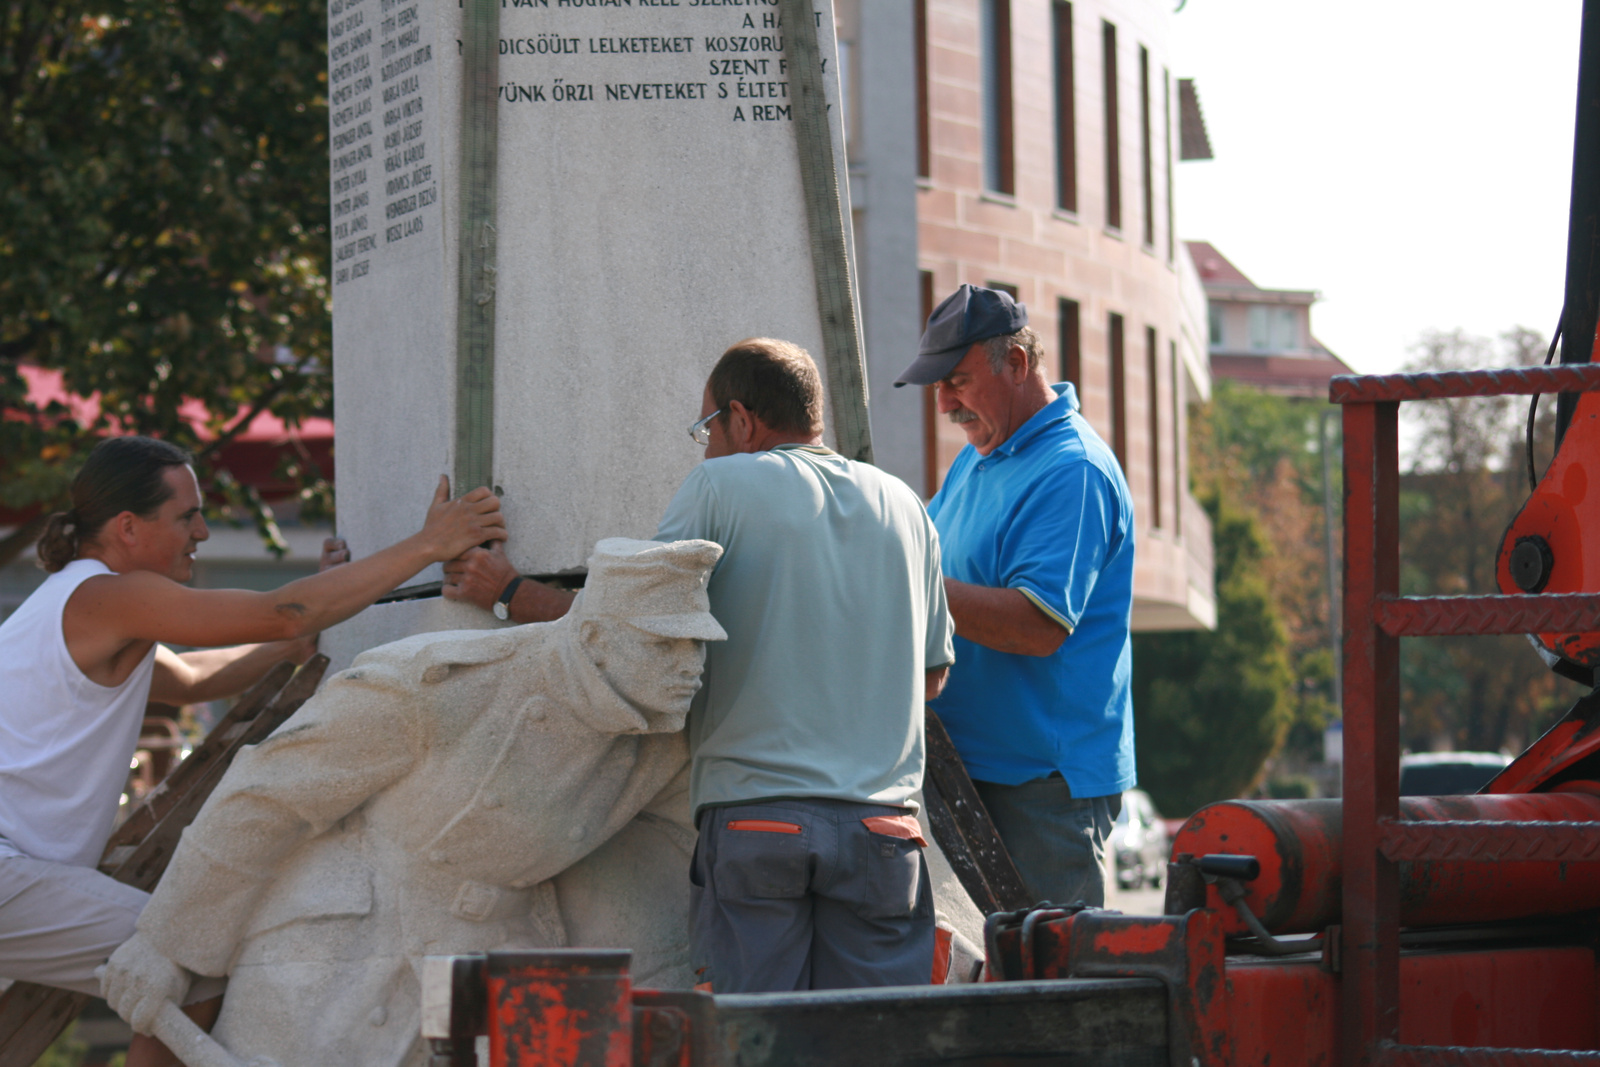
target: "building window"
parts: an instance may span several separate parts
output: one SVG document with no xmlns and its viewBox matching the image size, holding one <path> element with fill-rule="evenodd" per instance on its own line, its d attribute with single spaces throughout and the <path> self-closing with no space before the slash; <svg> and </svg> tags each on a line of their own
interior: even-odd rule
<svg viewBox="0 0 1600 1067">
<path fill-rule="evenodd" d="M 928 60 L 927 0 L 913 0 L 914 26 L 914 59 L 916 86 L 917 120 L 917 175 L 926 179 L 931 173 Z"/>
<path fill-rule="evenodd" d="M 922 386 L 923 398 L 924 499 L 930 500 L 939 488 L 939 468 L 937 422 L 937 385 Z M 919 272 L 921 312 L 923 324 L 927 323 L 932 314 L 934 306 L 934 272 L 925 270 Z"/>
<path fill-rule="evenodd" d="M 1175 535 L 1181 535 L 1182 527 L 1184 480 L 1186 467 L 1182 424 L 1184 389 L 1184 376 L 1179 365 L 1175 341 L 1169 341 L 1169 364 L 1171 371 L 1171 422 L 1174 465 L 1174 493 L 1173 530 Z"/>
<path fill-rule="evenodd" d="M 1265 351 L 1294 349 L 1299 347 L 1297 316 L 1293 307 L 1279 306 L 1251 305 L 1248 312 L 1249 333 L 1251 349 Z"/>
<path fill-rule="evenodd" d="M 1014 193 L 1012 140 L 1012 105 L 1010 23 L 1010 0 L 980 0 L 980 45 L 982 57 L 984 174 L 986 188 L 1006 195 Z"/>
<path fill-rule="evenodd" d="M 1169 264 L 1175 263 L 1175 236 L 1174 213 L 1172 116 L 1172 94 L 1169 71 L 1163 67 L 1164 137 L 1165 204 L 1167 224 L 1166 235 L 1166 257 Z"/>
<path fill-rule="evenodd" d="M 1064 0 L 1055 0 L 1052 6 L 1054 38 L 1055 114 L 1057 181 L 1057 205 L 1061 210 L 1077 212 L 1075 129 L 1075 86 L 1074 75 L 1072 5 Z"/>
<path fill-rule="evenodd" d="M 1014 301 L 1019 299 L 1019 291 L 1016 285 L 997 281 L 989 280 L 984 283 L 986 287 L 1007 293 Z"/>
<path fill-rule="evenodd" d="M 1077 301 L 1058 298 L 1058 332 L 1059 374 L 1060 380 L 1071 383 L 1078 395 L 1080 408 L 1083 402 L 1083 388 L 1081 378 L 1081 341 L 1080 306 Z"/>
<path fill-rule="evenodd" d="M 1154 204 L 1153 171 L 1152 113 L 1150 87 L 1149 54 L 1147 48 L 1141 45 L 1139 49 L 1140 103 L 1141 170 L 1143 223 L 1143 243 L 1145 247 L 1154 249 Z"/>
<path fill-rule="evenodd" d="M 1122 315 L 1112 312 L 1109 316 L 1109 349 L 1112 437 L 1113 450 L 1119 463 L 1126 473 L 1126 408 L 1124 358 L 1124 320 Z"/>
<path fill-rule="evenodd" d="M 1216 303 L 1208 303 L 1209 346 L 1213 348 L 1219 348 L 1223 346 L 1224 340 L 1223 309 L 1221 305 Z"/>
<path fill-rule="evenodd" d="M 1149 484 L 1152 529 L 1162 529 L 1162 487 L 1160 453 L 1161 434 L 1159 396 L 1159 363 L 1157 333 L 1153 327 L 1146 327 L 1146 373 L 1147 385 Z"/>
<path fill-rule="evenodd" d="M 1106 214 L 1106 226 L 1120 230 L 1122 223 L 1120 189 L 1120 148 L 1116 29 L 1110 22 L 1102 22 L 1104 97 Z"/>
</svg>

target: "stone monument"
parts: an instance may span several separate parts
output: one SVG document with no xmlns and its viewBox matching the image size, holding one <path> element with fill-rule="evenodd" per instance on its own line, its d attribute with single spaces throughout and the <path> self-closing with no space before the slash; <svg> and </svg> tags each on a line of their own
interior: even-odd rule
<svg viewBox="0 0 1600 1067">
<path fill-rule="evenodd" d="M 426 633 L 369 651 L 327 684 L 264 743 L 239 755 L 183 840 L 130 941 L 111 958 L 108 994 L 114 1007 L 142 1026 L 140 1004 L 179 992 L 161 986 L 175 963 L 193 973 L 230 978 L 214 1038 L 242 1061 L 262 1056 L 284 1066 L 414 1067 L 427 1061 L 418 1033 L 420 959 L 430 955 L 583 944 L 630 946 L 643 981 L 687 988 L 687 879 L 667 876 L 661 868 L 686 869 L 694 832 L 688 816 L 684 717 L 698 687 L 706 640 L 726 639 L 710 612 L 705 583 L 722 549 L 705 540 L 664 544 L 608 538 L 589 559 L 589 585 L 570 613 L 559 621 L 504 630 Z"/>
<path fill-rule="evenodd" d="M 650 537 L 666 502 L 701 454 L 683 430 L 696 416 L 705 375 L 728 344 L 748 336 L 778 336 L 814 353 L 832 393 L 830 427 L 861 410 L 856 456 L 867 450 L 848 241 L 849 209 L 831 0 L 504 0 L 489 7 L 500 25 L 474 66 L 472 0 L 332 0 L 328 19 L 339 531 L 360 555 L 410 532 L 409 506 L 443 471 L 502 491 L 517 569 L 538 576 L 580 571 L 589 546 L 602 536 Z M 363 648 L 423 630 L 492 625 L 482 614 L 434 598 L 380 605 L 327 635 L 324 646 L 338 668 Z M 783 6 L 813 12 L 815 81 L 827 104 L 803 111 Z M 833 185 L 817 180 L 820 161 L 830 165 Z M 842 229 L 819 232 L 818 211 Z"/>
</svg>

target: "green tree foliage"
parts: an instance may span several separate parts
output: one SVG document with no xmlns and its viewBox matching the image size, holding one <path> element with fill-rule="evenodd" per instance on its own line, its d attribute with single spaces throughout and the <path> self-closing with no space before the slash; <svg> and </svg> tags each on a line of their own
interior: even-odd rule
<svg viewBox="0 0 1600 1067">
<path fill-rule="evenodd" d="M 1281 738 L 1295 757 L 1317 758 L 1323 726 L 1337 715 L 1330 690 L 1336 664 L 1330 651 L 1319 420 L 1327 405 L 1265 394 L 1239 383 L 1218 379 L 1211 402 L 1195 411 L 1190 424 L 1191 476 L 1214 521 L 1219 628 L 1212 634 L 1136 635 L 1135 699 L 1140 780 L 1170 815 L 1251 790 Z M 1464 398 L 1403 405 L 1401 500 L 1401 592 L 1415 595 L 1493 592 L 1495 558 L 1503 531 L 1529 492 L 1521 441 L 1523 402 L 1497 398 Z M 1579 691 L 1550 672 L 1520 637 L 1407 639 L 1402 642 L 1402 736 L 1407 748 L 1517 749 L 1546 727 Z M 1539 363 L 1546 351 L 1538 332 L 1518 327 L 1494 341 L 1455 331 L 1434 331 L 1420 338 L 1406 369 L 1436 371 Z M 1548 463 L 1553 403 L 1546 397 L 1539 433 L 1541 464 Z M 1337 432 L 1330 436 L 1335 507 L 1341 496 Z M 1335 552 L 1341 547 L 1342 516 L 1335 514 Z M 1281 686 L 1282 702 L 1268 699 Z"/>
<path fill-rule="evenodd" d="M 1174 815 L 1254 790 L 1267 763 L 1287 742 L 1303 755 L 1320 754 L 1322 729 L 1336 715 L 1332 698 L 1334 659 L 1330 649 L 1319 420 L 1327 404 L 1268 394 L 1240 383 L 1218 378 L 1210 402 L 1193 410 L 1190 423 L 1191 475 L 1196 492 L 1213 518 L 1218 624 L 1216 632 L 1135 636 L 1137 740 L 1141 783 Z M 1337 449 L 1336 427 L 1330 421 L 1329 447 Z M 1339 496 L 1337 464 L 1333 465 L 1333 495 Z"/>
<path fill-rule="evenodd" d="M 1161 811 L 1174 816 L 1189 813 L 1207 802 L 1238 796 L 1254 784 L 1266 759 L 1280 747 L 1294 713 L 1288 642 L 1262 565 L 1272 552 L 1255 517 L 1214 486 L 1200 497 L 1213 523 L 1218 624 L 1216 631 L 1137 635 L 1135 639 L 1134 697 L 1137 755 L 1141 783 Z"/>
<path fill-rule="evenodd" d="M 1315 419 L 1327 404 L 1269 394 L 1240 382 L 1221 378 L 1214 380 L 1212 399 L 1197 411 L 1190 434 L 1193 468 L 1198 483 L 1228 482 L 1241 491 L 1276 480 L 1283 464 L 1307 499 L 1320 501 L 1321 465 L 1316 449 L 1317 433 Z"/>
<path fill-rule="evenodd" d="M 1325 524 L 1322 447 L 1331 449 L 1329 493 L 1335 506 L 1332 548 L 1336 562 L 1342 547 L 1338 506 L 1341 495 L 1338 424 L 1337 411 L 1321 400 L 1272 395 L 1232 380 L 1218 379 L 1211 400 L 1191 421 L 1191 466 L 1197 486 L 1210 486 L 1256 518 L 1269 549 L 1258 565 L 1266 576 L 1273 603 L 1288 636 L 1288 655 L 1294 678 L 1292 697 L 1295 709 L 1287 745 L 1302 758 L 1320 756 L 1323 728 L 1337 715 L 1333 699 L 1334 658 L 1331 647 L 1327 574 L 1329 544 Z"/>
<path fill-rule="evenodd" d="M 0 421 L 0 452 L 6 464 L 0 503 L 15 509 L 55 504 L 82 455 L 108 428 L 157 435 L 191 447 L 201 442 L 178 410 L 187 397 L 205 402 L 215 435 L 243 415 L 265 408 L 292 423 L 328 407 L 329 316 L 325 6 L 322 0 L 193 0 L 182 4 L 163 0 L 12 0 L 0 12 L 0 400 L 10 417 Z M 19 367 L 25 363 L 61 371 L 68 391 L 101 397 L 100 418 L 80 424 L 59 406 L 31 406 Z M 201 476 L 265 520 L 258 504 L 220 468 Z M 310 490 L 326 489 L 317 471 L 292 470 Z M 0 546 L 0 562 L 22 546 Z"/>
<path fill-rule="evenodd" d="M 87 1044 L 76 1036 L 77 1023 L 74 1022 L 52 1043 L 35 1063 L 33 1067 L 81 1067 L 89 1050 Z"/>
</svg>

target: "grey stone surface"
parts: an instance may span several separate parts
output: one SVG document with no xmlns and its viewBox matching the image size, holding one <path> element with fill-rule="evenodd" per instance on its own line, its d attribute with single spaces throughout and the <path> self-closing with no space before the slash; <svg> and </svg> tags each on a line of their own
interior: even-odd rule
<svg viewBox="0 0 1600 1067">
<path fill-rule="evenodd" d="M 687 965 L 687 863 L 693 837 L 687 802 L 686 748 L 682 728 L 704 661 L 703 641 L 727 636 L 708 612 L 705 583 L 721 549 L 707 541 L 660 543 L 607 539 L 590 559 L 590 584 L 568 615 L 556 622 L 491 632 L 457 631 L 418 635 L 369 651 L 327 684 L 265 742 L 240 754 L 190 829 L 128 943 L 112 958 L 106 984 L 115 1008 L 133 1021 L 150 989 L 163 990 L 173 963 L 197 974 L 230 977 L 215 1038 L 242 1059 L 265 1055 L 284 1065 L 336 1064 L 374 1067 L 421 1063 L 417 967 L 423 956 L 572 944 L 630 946 L 642 984 L 682 988 L 692 984 Z"/>
<path fill-rule="evenodd" d="M 509 628 L 512 624 L 499 621 L 494 616 L 475 607 L 435 596 L 378 605 L 368 609 L 352 620 L 331 628 L 319 636 L 318 650 L 330 657 L 329 673 L 343 670 L 351 665 L 357 656 L 368 649 L 417 634 L 453 630 L 491 630 Z"/>
<path fill-rule="evenodd" d="M 793 340 L 821 358 L 821 337 L 776 1 L 713 4 L 702 0 L 509 0 L 501 7 L 498 227 L 491 235 L 497 260 L 494 482 L 503 488 L 513 561 L 523 572 L 548 574 L 581 568 L 588 546 L 604 535 L 648 536 L 671 494 L 700 455 L 683 430 L 695 418 L 706 373 L 727 344 L 756 334 Z M 333 0 L 330 10 L 330 79 L 334 245 L 334 336 L 340 532 L 360 555 L 410 531 L 406 505 L 453 465 L 459 118 L 459 4 L 450 0 Z M 831 4 L 816 5 L 830 100 L 838 98 Z M 835 150 L 843 195 L 847 198 L 843 136 L 833 107 Z"/>
</svg>

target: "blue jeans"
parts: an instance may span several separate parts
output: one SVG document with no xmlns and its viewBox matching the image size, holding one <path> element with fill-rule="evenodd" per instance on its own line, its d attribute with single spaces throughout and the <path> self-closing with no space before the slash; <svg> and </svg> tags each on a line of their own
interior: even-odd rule
<svg viewBox="0 0 1600 1067">
<path fill-rule="evenodd" d="M 1048 901 L 1058 904 L 1086 903 L 1095 906 L 1104 906 L 1106 840 L 1121 809 L 1121 794 L 1075 799 L 1065 778 L 1054 775 L 1014 786 L 980 781 L 973 783 L 1034 901 Z"/>
<path fill-rule="evenodd" d="M 691 957 L 699 979 L 718 993 L 768 992 L 929 983 L 935 947 L 934 901 L 921 847 L 916 841 L 873 831 L 863 820 L 906 816 L 905 809 L 821 799 L 795 799 L 711 807 L 702 811 L 691 873 Z"/>
</svg>

